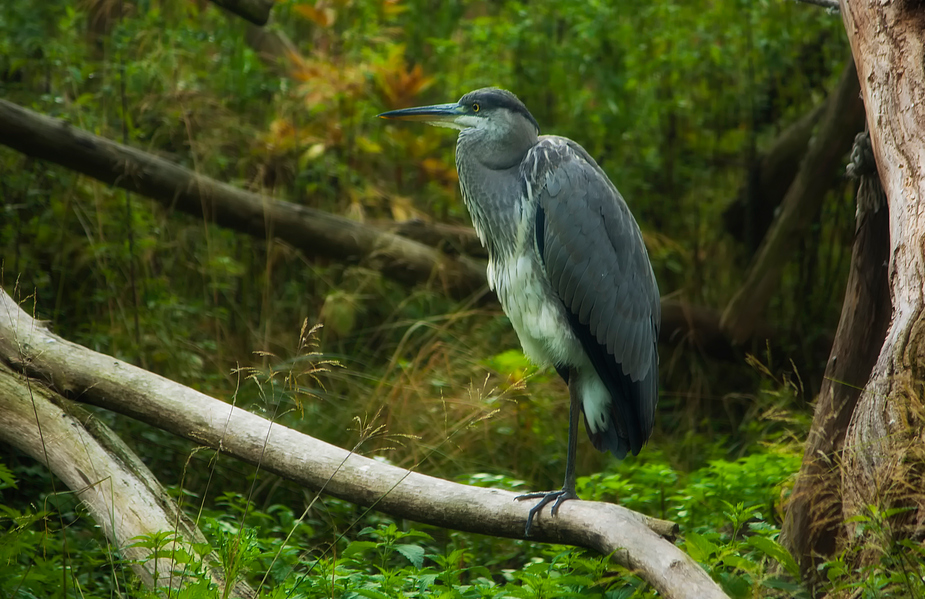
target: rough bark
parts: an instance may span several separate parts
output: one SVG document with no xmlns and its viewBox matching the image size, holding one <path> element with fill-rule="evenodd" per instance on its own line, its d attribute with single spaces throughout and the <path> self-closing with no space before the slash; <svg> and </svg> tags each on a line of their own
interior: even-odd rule
<svg viewBox="0 0 925 599">
<path fill-rule="evenodd" d="M 855 0 L 842 2 L 841 11 L 858 69 L 872 143 L 881 183 L 888 199 L 890 232 L 889 277 L 893 316 L 870 379 L 860 397 L 847 431 L 842 479 L 845 517 L 866 513 L 870 505 L 882 510 L 899 507 L 910 509 L 891 518 L 888 529 L 894 538 L 922 539 L 925 520 L 925 409 L 922 383 L 925 370 L 925 258 L 923 254 L 925 234 L 925 74 L 925 9 L 918 1 Z"/>
<path fill-rule="evenodd" d="M 521 539 L 529 505 L 514 500 L 514 492 L 471 487 L 423 475 L 365 458 L 315 439 L 108 356 L 97 353 L 56 336 L 26 314 L 8 295 L 0 292 L 0 360 L 36 381 L 42 381 L 53 389 L 78 399 L 137 419 L 225 453 L 315 490 L 404 518 L 453 529 Z M 612 504 L 574 500 L 564 503 L 555 518 L 544 511 L 535 523 L 531 540 L 581 546 L 602 552 L 648 581 L 665 597 L 725 597 L 724 593 L 696 563 L 652 529 L 665 530 L 666 524 Z"/>
<path fill-rule="evenodd" d="M 871 172 L 862 178 L 858 195 L 857 225 L 849 275 L 840 321 L 830 355 L 805 450 L 800 472 L 789 501 L 781 539 L 800 564 L 804 579 L 811 584 L 817 581 L 819 561 L 835 555 L 844 520 L 841 499 L 840 464 L 848 425 L 861 392 L 869 377 L 882 345 L 891 314 L 887 267 L 889 243 L 889 215 L 876 172 L 876 166 L 869 157 Z M 858 157 L 856 164 L 865 158 Z"/>
<path fill-rule="evenodd" d="M 169 209 L 175 209 L 259 238 L 276 237 L 310 255 L 326 256 L 341 261 L 361 261 L 388 276 L 407 283 L 433 281 L 452 297 L 464 297 L 484 287 L 486 280 L 483 266 L 463 256 L 453 258 L 417 242 L 329 213 L 247 192 L 198 174 L 158 157 L 75 128 L 65 121 L 45 116 L 0 99 L 0 142 L 27 155 L 56 163 L 99 180 L 155 199 Z"/>
<path fill-rule="evenodd" d="M 63 398 L 39 382 L 12 371 L 0 362 L 0 441 L 17 448 L 45 465 L 79 497 L 120 557 L 128 562 L 146 586 L 154 588 L 156 575 L 157 587 L 181 588 L 184 566 L 167 557 L 151 559 L 150 549 L 135 545 L 139 537 L 169 530 L 178 532 L 175 542 L 164 544 L 162 556 L 180 547 L 191 555 L 197 555 L 194 545 L 207 542 L 197 527 L 184 515 L 140 459 L 105 425 L 77 405 Z M 223 590 L 225 582 L 215 555 L 203 556 L 212 580 Z M 231 597 L 254 597 L 254 592 L 244 583 L 238 582 L 231 592 Z"/>
<path fill-rule="evenodd" d="M 742 343 L 753 335 L 758 316 L 762 314 L 780 279 L 781 274 L 798 240 L 818 212 L 830 183 L 830 179 L 858 130 L 854 130 L 850 127 L 864 117 L 864 107 L 858 96 L 858 79 L 853 61 L 849 61 L 827 106 L 817 133 L 781 206 L 781 211 L 765 238 L 746 275 L 745 280 L 724 311 L 721 322 L 725 335 L 735 343 Z"/>
</svg>

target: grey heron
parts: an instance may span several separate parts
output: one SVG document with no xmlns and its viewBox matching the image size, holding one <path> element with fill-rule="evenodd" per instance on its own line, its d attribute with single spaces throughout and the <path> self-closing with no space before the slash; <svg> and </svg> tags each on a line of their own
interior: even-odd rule
<svg viewBox="0 0 925 599">
<path fill-rule="evenodd" d="M 528 514 L 524 535 L 529 536 L 534 517 L 550 502 L 553 517 L 564 500 L 577 498 L 575 464 L 580 413 L 593 446 L 622 460 L 630 451 L 636 456 L 651 434 L 658 397 L 658 333 L 660 325 L 660 295 L 640 230 L 622 196 L 593 158 L 578 143 L 564 137 L 540 135 L 537 121 L 513 92 L 486 87 L 463 95 L 459 102 L 389 111 L 378 116 L 389 119 L 413 120 L 460 130 L 456 148 L 456 162 L 462 194 L 477 234 L 489 255 L 487 270 L 489 285 L 496 293 L 519 338 L 526 356 L 540 365 L 552 365 L 569 387 L 570 411 L 565 480 L 562 490 L 521 495 L 517 499 L 540 499 Z"/>
</svg>

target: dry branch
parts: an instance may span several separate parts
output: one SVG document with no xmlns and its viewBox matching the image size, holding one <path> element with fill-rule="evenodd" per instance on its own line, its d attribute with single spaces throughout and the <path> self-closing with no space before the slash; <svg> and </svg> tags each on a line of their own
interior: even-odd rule
<svg viewBox="0 0 925 599">
<path fill-rule="evenodd" d="M 487 259 L 488 253 L 481 243 L 472 227 L 433 222 L 434 223 L 416 219 L 399 222 L 384 222 L 379 224 L 380 227 L 390 230 L 397 234 L 451 254 L 463 254 L 476 258 Z"/>
<path fill-rule="evenodd" d="M 485 287 L 485 269 L 478 263 L 463 256 L 453 258 L 420 243 L 332 214 L 248 192 L 195 173 L 164 159 L 92 134 L 72 126 L 65 121 L 48 117 L 0 99 L 0 142 L 27 155 L 56 163 L 99 180 L 155 199 L 168 208 L 178 210 L 259 238 L 276 237 L 310 255 L 319 255 L 346 262 L 361 261 L 390 277 L 406 283 L 434 281 L 450 295 L 459 299 Z"/>
<path fill-rule="evenodd" d="M 0 292 L 0 358 L 10 366 L 66 395 L 131 417 L 220 451 L 315 490 L 401 517 L 447 528 L 521 539 L 529 505 L 513 500 L 515 493 L 463 485 L 411 472 L 351 453 L 265 419 L 128 364 L 67 341 L 55 335 L 26 314 L 8 295 Z M 583 546 L 605 554 L 651 583 L 663 596 L 709 598 L 726 596 L 695 562 L 652 529 L 664 530 L 664 524 L 616 505 L 575 500 L 564 503 L 555 519 L 545 511 L 536 522 L 531 540 Z"/>
<path fill-rule="evenodd" d="M 749 269 L 744 282 L 723 312 L 721 325 L 727 337 L 735 343 L 743 343 L 753 335 L 757 317 L 762 313 L 779 282 L 782 271 L 798 241 L 819 210 L 829 185 L 829 180 L 857 132 L 850 127 L 864 115 L 864 106 L 858 97 L 859 83 L 853 60 L 849 62 L 841 76 L 837 88 L 828 102 L 818 130 L 802 163 L 799 173 L 790 187 L 782 204 L 780 213 L 765 237 Z"/>
<path fill-rule="evenodd" d="M 207 542 L 197 527 L 184 516 L 141 460 L 107 427 L 77 405 L 61 397 L 38 381 L 29 379 L 0 363 L 0 441 L 18 449 L 45 465 L 82 501 L 120 557 L 131 563 L 134 571 L 149 588 L 153 588 L 156 574 L 158 587 L 178 588 L 182 583 L 182 566 L 167 557 L 150 560 L 150 549 L 134 545 L 138 538 L 167 530 L 178 532 L 176 544 L 164 544 L 164 552 L 181 547 L 191 555 L 197 555 L 193 544 Z M 223 589 L 224 579 L 219 571 L 210 565 L 218 562 L 217 556 L 203 556 L 213 582 Z M 237 583 L 232 592 L 232 597 L 251 597 L 255 594 L 245 583 Z M 19 318 L 25 313 L 3 312 L 2 319 Z M 8 319 L 3 328 L 10 331 Z M 30 326 L 30 319 L 20 324 Z"/>
</svg>

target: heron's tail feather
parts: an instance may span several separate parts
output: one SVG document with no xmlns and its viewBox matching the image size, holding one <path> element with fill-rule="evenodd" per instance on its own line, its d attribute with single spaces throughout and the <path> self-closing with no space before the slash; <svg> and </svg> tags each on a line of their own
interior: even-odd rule
<svg viewBox="0 0 925 599">
<path fill-rule="evenodd" d="M 601 431 L 593 432 L 587 422 L 587 418 L 584 419 L 586 431 L 594 447 L 600 452 L 610 451 L 614 457 L 621 460 L 626 457 L 630 449 L 630 445 L 629 441 L 626 437 L 619 434 L 612 415 L 609 427 Z"/>
</svg>

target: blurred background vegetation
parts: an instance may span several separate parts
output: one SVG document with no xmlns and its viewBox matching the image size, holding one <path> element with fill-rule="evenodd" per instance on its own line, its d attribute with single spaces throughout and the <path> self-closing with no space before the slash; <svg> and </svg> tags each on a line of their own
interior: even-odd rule
<svg viewBox="0 0 925 599">
<path fill-rule="evenodd" d="M 546 132 L 572 137 L 594 156 L 625 196 L 643 230 L 663 296 L 720 311 L 734 294 L 759 241 L 725 216 L 747 186 L 750 170 L 777 135 L 827 97 L 850 55 L 841 20 L 823 10 L 791 2 L 729 0 L 640 3 L 617 0 L 359 0 L 277 1 L 265 33 L 202 0 L 6 0 L 0 15 L 0 96 L 245 189 L 367 222 L 413 219 L 468 224 L 455 173 L 452 132 L 380 122 L 373 116 L 387 109 L 454 100 L 471 89 L 495 84 L 518 93 Z M 432 285 L 402 286 L 367 266 L 308 257 L 279 241 L 260 241 L 163 208 L 146 199 L 0 147 L 0 249 L 3 288 L 20 299 L 34 295 L 36 312 L 64 337 L 138 365 L 333 443 L 419 471 L 471 483 L 533 489 L 559 486 L 567 431 L 566 389 L 552 372 L 537 372 L 525 360 L 500 308 L 480 297 L 451 301 Z M 691 553 L 736 597 L 801 593 L 777 547 L 750 538 L 776 539 L 789 481 L 796 471 L 832 336 L 838 321 L 854 231 L 854 189 L 835 172 L 818 174 L 836 180 L 808 235 L 803 236 L 764 317 L 776 337 L 772 348 L 761 340 L 718 359 L 682 338 L 661 346 L 663 382 L 655 434 L 641 456 L 619 463 L 579 441 L 580 493 L 680 522 Z M 148 427 L 99 412 L 194 513 L 202 507 L 216 544 L 230 531 L 250 530 L 260 551 L 246 576 L 280 586 L 294 596 L 404 595 L 451 588 L 461 596 L 649 596 L 654 592 L 636 578 L 582 553 L 432 530 L 408 539 L 410 526 L 325 498 L 301 525 L 293 524 L 307 501 L 301 489 Z M 136 585 L 76 502 L 30 459 L 6 450 L 0 527 L 27 556 L 0 562 L 0 587 L 10 596 L 64 596 L 68 583 L 86 597 L 121 596 Z M 300 340 L 305 321 L 324 325 L 307 345 Z M 860 583 L 848 573 L 832 580 L 833 589 Z M 341 564 L 328 561 L 336 546 L 350 549 Z M 336 567 L 352 568 L 353 577 L 331 578 Z M 420 571 L 440 572 L 424 590 Z M 293 525 L 297 530 L 285 551 L 278 546 Z"/>
</svg>

